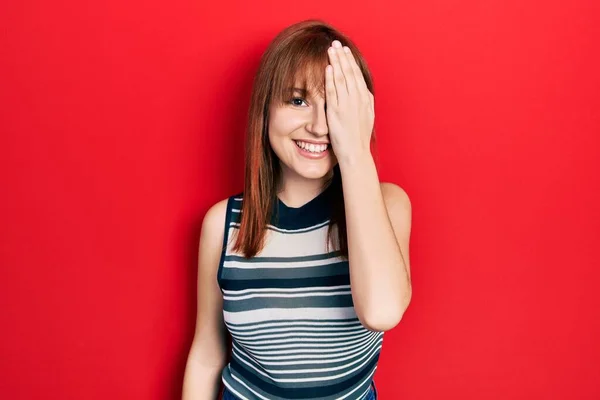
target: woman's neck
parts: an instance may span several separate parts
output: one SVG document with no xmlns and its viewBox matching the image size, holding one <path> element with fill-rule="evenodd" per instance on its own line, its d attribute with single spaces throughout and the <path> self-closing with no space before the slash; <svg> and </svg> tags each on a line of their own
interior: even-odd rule
<svg viewBox="0 0 600 400">
<path fill-rule="evenodd" d="M 290 207 L 300 207 L 316 197 L 327 187 L 330 182 L 333 175 L 332 171 L 327 175 L 320 179 L 307 179 L 296 174 L 290 173 L 286 173 L 282 171 L 280 182 L 278 186 L 277 197 L 285 204 Z"/>
</svg>

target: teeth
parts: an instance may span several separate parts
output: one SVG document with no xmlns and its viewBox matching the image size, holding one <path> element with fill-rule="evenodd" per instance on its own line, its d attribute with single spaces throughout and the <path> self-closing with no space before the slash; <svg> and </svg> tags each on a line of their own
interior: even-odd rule
<svg viewBox="0 0 600 400">
<path fill-rule="evenodd" d="M 310 144 L 305 142 L 299 141 L 295 141 L 296 144 L 301 148 L 310 152 L 315 153 L 320 153 L 326 150 L 328 146 L 327 144 Z"/>
</svg>

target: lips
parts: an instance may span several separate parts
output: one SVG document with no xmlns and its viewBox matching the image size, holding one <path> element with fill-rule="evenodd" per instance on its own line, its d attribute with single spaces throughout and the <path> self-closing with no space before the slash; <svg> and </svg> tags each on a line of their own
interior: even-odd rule
<svg viewBox="0 0 600 400">
<path fill-rule="evenodd" d="M 298 141 L 294 141 L 298 150 L 299 154 L 306 158 L 313 160 L 325 158 L 329 155 L 329 144 L 322 144 L 318 145 L 312 144 L 307 144 L 307 142 Z"/>
<path fill-rule="evenodd" d="M 298 147 L 308 152 L 318 154 L 327 150 L 330 144 L 326 143 L 317 143 L 299 140 L 294 140 L 294 141 Z"/>
</svg>

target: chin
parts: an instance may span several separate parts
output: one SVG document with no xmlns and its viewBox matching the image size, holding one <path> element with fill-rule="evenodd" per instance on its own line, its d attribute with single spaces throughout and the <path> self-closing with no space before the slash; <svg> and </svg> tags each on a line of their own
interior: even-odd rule
<svg viewBox="0 0 600 400">
<path fill-rule="evenodd" d="M 303 169 L 298 170 L 294 169 L 295 173 L 303 178 L 313 180 L 320 180 L 326 177 L 331 170 L 332 169 L 322 170 L 313 170 L 315 169 L 307 170 L 301 170 Z"/>
<path fill-rule="evenodd" d="M 337 163 L 337 158 L 330 156 L 316 163 L 312 164 L 303 162 L 304 160 L 298 163 L 293 163 L 292 166 L 295 173 L 307 179 L 322 179 L 326 177 L 330 174 Z"/>
<path fill-rule="evenodd" d="M 309 180 L 320 180 L 328 176 L 335 164 L 331 162 L 331 160 L 324 159 L 318 163 L 314 163 L 311 165 L 307 165 L 302 162 L 293 161 L 289 163 L 287 162 L 281 162 L 281 166 L 290 174 Z"/>
</svg>

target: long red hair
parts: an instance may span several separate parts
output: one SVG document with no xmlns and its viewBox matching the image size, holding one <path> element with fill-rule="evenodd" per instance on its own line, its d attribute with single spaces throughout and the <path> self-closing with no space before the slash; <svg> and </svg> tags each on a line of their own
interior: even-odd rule
<svg viewBox="0 0 600 400">
<path fill-rule="evenodd" d="M 329 63 L 327 50 L 336 39 L 350 48 L 362 72 L 368 88 L 374 94 L 372 78 L 366 63 L 358 49 L 350 39 L 330 25 L 321 20 L 306 20 L 287 27 L 274 38 L 262 56 L 258 70 L 254 78 L 247 124 L 245 152 L 246 156 L 244 192 L 240 227 L 233 249 L 248 258 L 255 256 L 264 247 L 265 229 L 271 218 L 271 211 L 276 200 L 276 190 L 281 172 L 279 162 L 269 143 L 268 134 L 269 109 L 272 104 L 282 104 L 290 100 L 292 94 L 289 90 L 300 82 L 306 90 L 319 93 L 324 97 L 325 81 L 325 68 Z M 346 258 L 348 254 L 344 205 L 341 176 L 339 165 L 335 165 L 330 185 L 332 185 L 332 213 L 327 236 L 333 243 L 337 241 L 340 254 Z M 372 137 L 372 145 L 375 140 L 374 131 Z"/>
</svg>

